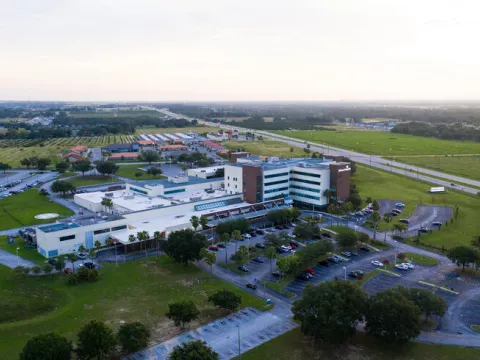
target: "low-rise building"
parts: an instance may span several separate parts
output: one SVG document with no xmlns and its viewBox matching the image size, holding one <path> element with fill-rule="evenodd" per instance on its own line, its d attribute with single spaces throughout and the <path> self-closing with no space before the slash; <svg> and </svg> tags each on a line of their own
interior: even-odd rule
<svg viewBox="0 0 480 360">
<path fill-rule="evenodd" d="M 113 153 L 109 156 L 109 160 L 137 160 L 140 155 L 140 153 L 136 152 L 121 152 L 117 153 Z"/>
<path fill-rule="evenodd" d="M 213 167 L 196 168 L 192 169 L 188 169 L 187 172 L 188 176 L 193 177 L 208 179 L 219 177 L 224 178 L 223 174 L 224 166 L 211 166 Z M 220 172 L 221 176 L 218 175 Z"/>
<path fill-rule="evenodd" d="M 140 150 L 140 145 L 137 141 L 133 143 L 113 144 L 107 146 L 102 149 L 103 151 L 113 153 L 137 152 L 141 151 Z"/>
<path fill-rule="evenodd" d="M 225 148 L 224 146 L 213 141 L 204 141 L 203 144 L 204 147 L 210 150 L 216 150 L 214 151 L 224 150 Z"/>
</svg>

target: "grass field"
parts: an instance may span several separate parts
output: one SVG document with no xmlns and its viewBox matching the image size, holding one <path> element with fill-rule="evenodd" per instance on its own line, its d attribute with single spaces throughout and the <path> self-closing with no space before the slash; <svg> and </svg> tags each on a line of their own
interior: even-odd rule
<svg viewBox="0 0 480 360">
<path fill-rule="evenodd" d="M 102 118 L 113 118 L 111 119 L 117 118 L 130 117 L 151 116 L 155 117 L 164 116 L 161 113 L 153 110 L 121 110 L 117 112 L 69 112 L 69 116 L 75 118 L 85 118 L 89 117 Z"/>
<path fill-rule="evenodd" d="M 441 231 L 435 231 L 429 234 L 422 234 L 421 241 L 427 244 L 433 244 L 447 248 L 453 247 L 459 245 L 469 245 L 472 237 L 479 234 L 478 219 L 478 214 L 480 214 L 480 197 L 451 190 L 444 194 L 439 194 L 433 195 L 426 192 L 430 184 L 412 179 L 406 179 L 400 176 L 376 169 L 361 165 L 357 165 L 357 172 L 353 177 L 352 181 L 356 184 L 362 198 L 366 199 L 369 196 L 376 200 L 387 199 L 400 200 L 406 204 L 402 217 L 406 217 L 413 212 L 418 204 L 428 204 L 454 206 L 459 205 L 459 216 L 453 223 L 447 226 L 442 226 Z M 379 229 L 391 229 L 392 224 L 381 223 Z"/>
<path fill-rule="evenodd" d="M 152 342 L 158 342 L 177 335 L 179 331 L 165 316 L 169 303 L 181 300 L 193 300 L 201 312 L 200 319 L 191 324 L 191 328 L 226 315 L 223 311 L 214 308 L 206 301 L 209 295 L 224 288 L 242 296 L 242 307 L 252 306 L 262 310 L 264 301 L 234 286 L 193 267 L 186 268 L 180 264 L 173 264 L 167 256 L 134 262 L 122 263 L 116 269 L 114 264 L 104 264 L 99 282 L 81 284 L 73 287 L 66 285 L 65 279 L 56 274 L 19 280 L 11 277 L 12 271 L 0 265 L 0 283 L 3 290 L 0 305 L 1 322 L 0 327 L 0 352 L 2 360 L 18 359 L 18 353 L 28 339 L 37 334 L 54 331 L 73 340 L 80 326 L 91 319 L 100 319 L 117 329 L 122 322 L 139 320 L 152 330 Z M 42 307 L 33 300 L 42 301 Z M 12 307 L 19 310 L 12 312 Z"/>
<path fill-rule="evenodd" d="M 150 180 L 154 179 L 153 176 L 150 175 L 145 171 L 138 169 L 147 165 L 119 165 L 119 169 L 116 174 L 116 175 L 124 177 L 135 180 Z M 165 176 L 161 175 L 156 175 L 155 179 L 159 179 L 166 178 Z M 143 174 L 139 177 L 135 176 L 136 171 Z"/>
<path fill-rule="evenodd" d="M 422 255 L 414 253 L 407 253 L 405 254 L 407 258 L 407 259 L 419 264 L 424 265 L 431 266 L 436 265 L 439 263 L 436 259 Z"/>
<path fill-rule="evenodd" d="M 386 359 L 399 360 L 472 360 L 480 358 L 480 350 L 471 348 L 463 348 L 451 346 L 445 346 L 426 344 L 411 342 L 402 347 L 396 345 L 384 343 L 377 339 L 362 333 L 357 333 L 349 343 L 336 346 L 328 344 L 322 344 L 321 346 L 315 347 L 311 341 L 303 336 L 299 328 L 297 328 L 266 343 L 247 352 L 242 354 L 242 360 L 263 360 L 267 359 L 284 360 L 321 360 L 325 359 L 334 360 L 382 360 Z"/>
<path fill-rule="evenodd" d="M 77 187 L 95 185 L 121 182 L 122 181 L 114 177 L 98 175 L 87 175 L 85 176 L 75 177 L 75 178 L 68 180 L 68 181 L 72 183 Z"/>
<path fill-rule="evenodd" d="M 242 148 L 246 151 L 254 155 L 275 156 L 286 158 L 298 158 L 309 157 L 312 155 L 306 153 L 301 149 L 297 147 L 293 147 L 294 151 L 292 153 L 290 150 L 291 147 L 287 144 L 281 142 L 269 140 L 265 140 L 261 141 L 228 141 L 223 144 L 230 150 L 235 151 Z"/>
<path fill-rule="evenodd" d="M 10 253 L 16 255 L 16 248 L 19 247 L 18 253 L 21 258 L 31 261 L 39 265 L 44 265 L 46 259 L 41 254 L 36 251 L 38 250 L 30 249 L 24 249 L 24 242 L 23 238 L 19 237 L 15 238 L 15 244 L 7 244 L 8 236 L 0 236 L 0 250 L 2 250 Z"/>
<path fill-rule="evenodd" d="M 54 202 L 49 202 L 48 197 L 41 196 L 36 189 L 32 189 L 25 192 L 6 198 L 0 200 L 0 230 L 4 230 L 21 227 L 27 225 L 32 225 L 52 222 L 52 219 L 44 220 L 38 220 L 33 217 L 43 213 L 57 213 L 62 217 L 74 215 L 72 211 Z"/>
<path fill-rule="evenodd" d="M 391 157 L 398 162 L 416 166 L 429 169 L 443 172 L 458 176 L 476 180 L 480 179 L 480 156 L 428 156 Z"/>
<path fill-rule="evenodd" d="M 211 132 L 215 132 L 218 130 L 211 127 L 197 126 L 199 127 L 191 126 L 193 127 L 175 128 L 164 128 L 148 127 L 136 128 L 136 135 L 145 134 L 159 134 L 168 133 L 172 134 L 173 133 L 187 133 L 191 132 L 198 133 Z"/>
<path fill-rule="evenodd" d="M 308 131 L 275 131 L 275 133 L 317 143 L 323 143 L 337 147 L 360 152 L 367 154 L 388 156 L 389 155 L 425 155 L 466 154 L 480 154 L 480 143 L 443 140 L 432 138 L 390 133 L 391 132 L 369 131 Z"/>
</svg>

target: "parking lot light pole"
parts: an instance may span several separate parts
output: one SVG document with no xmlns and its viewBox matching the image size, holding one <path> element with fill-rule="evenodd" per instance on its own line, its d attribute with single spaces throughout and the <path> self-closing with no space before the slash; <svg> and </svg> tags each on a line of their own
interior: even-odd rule
<svg viewBox="0 0 480 360">
<path fill-rule="evenodd" d="M 241 350 L 240 341 L 241 343 L 240 338 L 240 330 L 239 325 L 237 325 L 238 333 L 238 354 L 241 360 Z"/>
<path fill-rule="evenodd" d="M 17 267 L 19 264 L 19 249 L 21 248 L 17 247 L 16 249 L 17 263 Z"/>
<path fill-rule="evenodd" d="M 394 261 L 395 266 L 397 262 L 397 250 L 396 245 L 397 241 L 395 239 L 394 242 L 394 249 L 395 247 L 394 252 L 395 256 Z"/>
<path fill-rule="evenodd" d="M 346 267 L 343 267 L 344 271 L 344 279 L 346 282 L 347 278 L 346 271 Z"/>
</svg>

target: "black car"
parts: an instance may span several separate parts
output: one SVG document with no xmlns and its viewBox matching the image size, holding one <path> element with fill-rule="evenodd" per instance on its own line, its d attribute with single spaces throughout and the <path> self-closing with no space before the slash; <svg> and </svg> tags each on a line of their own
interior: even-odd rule
<svg viewBox="0 0 480 360">
<path fill-rule="evenodd" d="M 391 212 L 392 217 L 394 217 L 398 216 L 398 213 L 394 212 Z"/>
<path fill-rule="evenodd" d="M 243 272 L 249 272 L 249 269 L 242 265 L 243 266 L 238 266 L 237 269 Z"/>
<path fill-rule="evenodd" d="M 264 263 L 263 259 L 259 257 L 257 257 L 253 259 L 251 260 L 257 263 Z"/>
<path fill-rule="evenodd" d="M 330 233 L 326 232 L 322 232 L 324 233 L 321 234 L 323 237 L 330 238 L 332 237 Z"/>
<path fill-rule="evenodd" d="M 249 283 L 245 286 L 248 288 L 253 289 L 251 290 L 255 290 L 257 289 L 257 285 L 255 284 Z"/>
<path fill-rule="evenodd" d="M 226 245 L 223 243 L 219 243 L 215 245 L 218 247 L 221 248 L 226 248 Z"/>
<path fill-rule="evenodd" d="M 265 245 L 261 243 L 257 243 L 256 245 L 255 243 L 255 247 L 260 249 L 264 249 L 265 247 Z"/>
<path fill-rule="evenodd" d="M 318 264 L 325 267 L 328 267 L 329 265 L 327 260 L 322 260 L 321 262 L 320 260 Z"/>
<path fill-rule="evenodd" d="M 260 235 L 264 235 L 265 234 L 263 230 L 257 229 L 259 230 L 254 231 L 256 232 L 256 234 Z"/>
<path fill-rule="evenodd" d="M 355 279 L 357 278 L 357 273 L 354 271 L 350 271 L 352 272 L 349 272 L 348 276 L 352 278 L 356 278 Z"/>
<path fill-rule="evenodd" d="M 311 279 L 310 278 L 306 273 L 302 273 L 298 275 L 298 277 L 299 279 L 307 281 Z"/>
<path fill-rule="evenodd" d="M 275 277 L 281 277 L 283 274 L 279 271 L 275 271 L 271 273 L 273 274 L 272 275 Z"/>
<path fill-rule="evenodd" d="M 409 220 L 407 219 L 401 219 L 398 221 L 405 224 L 409 224 Z"/>
<path fill-rule="evenodd" d="M 370 252 L 370 248 L 367 246 L 363 246 L 359 248 L 361 250 L 366 252 Z"/>
<path fill-rule="evenodd" d="M 338 259 L 333 257 L 329 257 L 328 260 L 330 262 L 334 263 L 338 263 L 339 261 Z"/>
<path fill-rule="evenodd" d="M 256 232 L 254 231 L 247 233 L 252 237 L 256 237 Z"/>
<path fill-rule="evenodd" d="M 428 233 L 430 231 L 428 227 L 422 227 L 418 230 L 423 233 Z"/>
</svg>

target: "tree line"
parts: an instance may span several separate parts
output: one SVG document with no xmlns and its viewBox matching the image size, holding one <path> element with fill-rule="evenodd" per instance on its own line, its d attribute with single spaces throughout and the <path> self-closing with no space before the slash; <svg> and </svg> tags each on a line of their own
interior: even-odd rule
<svg viewBox="0 0 480 360">
<path fill-rule="evenodd" d="M 409 122 L 397 124 L 391 131 L 393 133 L 399 133 L 412 135 L 426 137 L 432 137 L 440 139 L 451 140 L 469 141 L 480 142 L 480 129 L 469 126 L 465 126 L 460 123 L 456 123 L 451 125 L 445 124 L 433 124 L 433 125 L 423 122 Z"/>
</svg>

